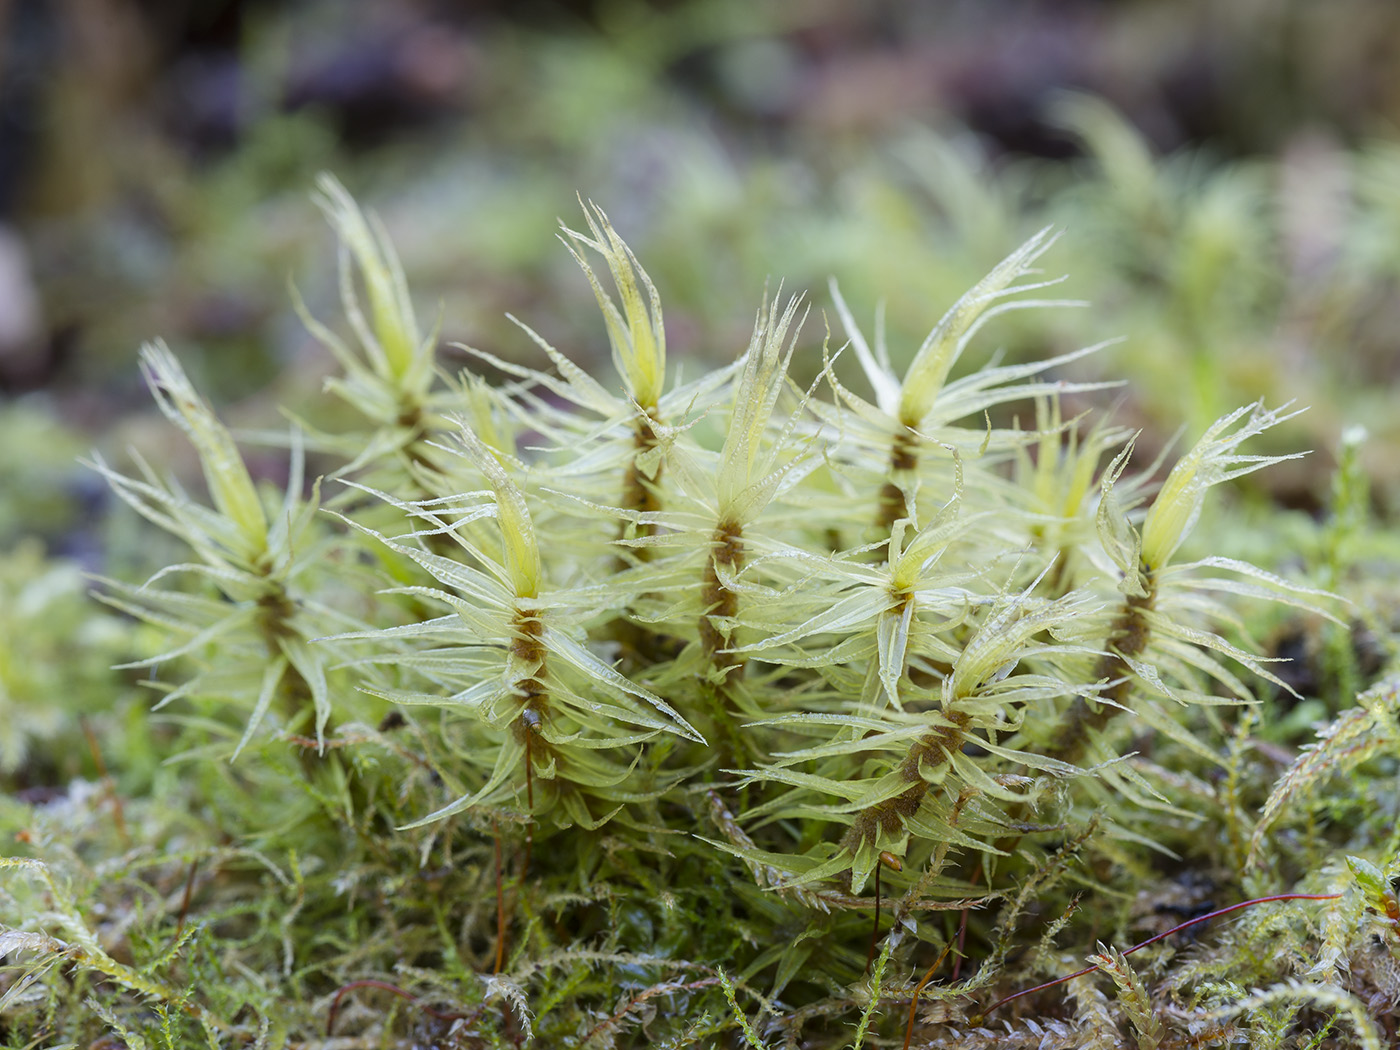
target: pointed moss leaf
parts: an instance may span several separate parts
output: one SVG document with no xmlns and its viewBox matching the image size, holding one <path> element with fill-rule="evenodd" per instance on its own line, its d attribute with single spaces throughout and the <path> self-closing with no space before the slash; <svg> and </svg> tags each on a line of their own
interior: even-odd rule
<svg viewBox="0 0 1400 1050">
<path fill-rule="evenodd" d="M 793 979 L 803 972 L 817 947 L 806 940 L 804 930 L 795 941 L 781 946 L 777 961 L 773 984 L 768 993 L 773 998 L 777 998 Z"/>
<path fill-rule="evenodd" d="M 219 620 L 195 634 L 183 644 L 152 657 L 117 665 L 115 669 L 130 669 L 157 666 L 193 653 L 217 641 L 221 636 L 236 632 L 247 627 L 256 615 L 254 610 L 235 608 L 230 612 L 225 605 L 226 614 Z M 177 629 L 188 629 L 188 622 L 172 618 L 159 617 L 142 604 L 124 602 L 107 594 L 104 598 L 105 603 L 127 612 L 140 619 L 150 620 Z"/>
<path fill-rule="evenodd" d="M 1063 778 L 1082 776 L 1086 771 L 1077 766 L 1050 756 L 1038 755 L 1027 751 L 1003 747 L 986 740 L 978 740 L 978 747 L 1006 759 L 1012 764 L 1018 764 Z"/>
<path fill-rule="evenodd" d="M 266 549 L 268 528 L 266 516 L 246 466 L 230 434 L 195 390 L 174 355 L 160 342 L 143 347 L 141 360 L 143 372 L 162 412 L 186 434 L 198 453 L 210 494 L 216 507 L 236 528 L 239 541 L 238 549 L 251 559 Z"/>
<path fill-rule="evenodd" d="M 505 574 L 518 598 L 533 598 L 538 596 L 542 578 L 541 562 L 532 520 L 524 495 L 504 471 L 496 458 L 470 429 L 464 420 L 459 419 L 460 428 L 456 436 L 474 466 L 484 474 L 492 487 L 496 502 L 496 515 L 505 556 Z"/>
<path fill-rule="evenodd" d="M 485 708 L 496 699 L 511 694 L 510 686 L 500 678 L 485 678 L 458 692 L 450 695 L 435 693 L 382 689 L 367 686 L 362 687 L 366 692 L 397 704 L 409 706 L 418 705 L 459 708 L 473 710 Z"/>
<path fill-rule="evenodd" d="M 583 796 L 578 792 L 566 790 L 561 793 L 560 803 L 565 813 L 573 823 L 586 830 L 595 831 L 611 820 L 624 806 L 619 805 L 600 816 L 594 816 L 589 810 Z"/>
<path fill-rule="evenodd" d="M 835 279 L 831 278 L 828 283 L 829 291 L 850 343 L 856 354 L 859 363 L 876 395 L 876 404 L 882 412 L 891 417 L 895 415 L 899 404 L 900 384 L 890 369 L 887 358 L 873 355 L 839 289 Z"/>
<path fill-rule="evenodd" d="M 236 759 L 251 739 L 256 729 L 267 713 L 288 668 L 288 660 L 284 657 L 278 657 L 269 662 L 263 672 L 261 686 L 253 709 L 244 732 L 233 753 L 232 759 Z"/>
<path fill-rule="evenodd" d="M 882 718 L 871 717 L 857 713 L 794 712 L 787 714 L 749 720 L 745 725 L 756 726 L 828 726 L 877 733 L 889 729 L 889 723 Z M 913 731 L 923 731 L 923 726 L 912 727 Z M 779 752 L 776 754 L 797 754 L 800 752 Z"/>
<path fill-rule="evenodd" d="M 1029 272 L 1036 259 L 1048 249 L 1055 239 L 1047 226 L 1001 262 L 984 278 L 953 305 L 924 340 L 909 367 L 902 386 L 899 404 L 899 421 L 906 426 L 918 429 L 929 412 L 948 374 L 983 315 L 999 298 L 1034 286 L 1015 287 L 1014 282 Z"/>
<path fill-rule="evenodd" d="M 331 708 L 324 668 L 317 653 L 313 652 L 304 640 L 295 637 L 279 636 L 278 646 L 302 678 L 310 692 L 315 715 L 315 731 L 318 744 L 324 748 L 323 733 L 331 713 Z"/>
<path fill-rule="evenodd" d="M 1300 696 L 1291 686 L 1266 669 L 1263 665 L 1265 658 L 1257 657 L 1228 642 L 1218 634 L 1197 630 L 1179 622 L 1167 620 L 1152 613 L 1147 616 L 1155 631 L 1187 641 L 1206 650 L 1218 652 L 1229 657 L 1250 670 L 1254 674 L 1296 697 Z M 1242 699 L 1252 698 L 1246 693 Z"/>
<path fill-rule="evenodd" d="M 846 799 L 851 801 L 864 800 L 868 793 L 862 785 L 838 781 L 812 774 L 776 767 L 768 767 L 761 770 L 732 770 L 728 771 L 744 776 L 748 781 L 764 781 L 787 784 L 791 786 L 810 789 L 820 793 Z"/>
<path fill-rule="evenodd" d="M 431 378 L 431 368 L 423 364 L 425 353 L 399 260 L 382 229 L 373 229 L 345 188 L 331 175 L 323 174 L 316 180 L 320 195 L 316 199 L 358 268 L 369 298 L 372 326 L 366 326 L 359 316 L 357 301 L 348 276 L 348 267 L 342 267 L 342 300 L 362 342 L 377 367 L 382 367 L 388 378 L 403 383 L 406 389 L 422 390 L 425 379 Z"/>
<path fill-rule="evenodd" d="M 716 488 L 720 520 L 750 521 L 765 504 L 764 494 L 771 494 L 793 466 L 772 463 L 772 454 L 762 454 L 774 407 L 787 382 L 787 369 L 795 344 L 796 332 L 784 351 L 784 344 L 801 299 L 794 295 L 780 315 L 776 299 L 765 314 L 761 308 L 749 346 L 744 356 L 744 370 L 735 384 L 733 404 L 720 459 Z"/>
<path fill-rule="evenodd" d="M 402 826 L 399 830 L 405 831 L 425 826 L 481 804 L 506 783 L 518 774 L 522 775 L 524 748 L 511 736 L 507 736 L 499 751 L 489 778 L 475 793 L 465 795 L 425 816 Z"/>
<path fill-rule="evenodd" d="M 578 670 L 609 688 L 640 699 L 671 719 L 668 729 L 699 743 L 705 743 L 704 737 L 661 698 L 644 687 L 634 683 L 604 663 L 583 647 L 553 627 L 545 626 L 543 642 L 550 651 L 560 656 Z"/>
<path fill-rule="evenodd" d="M 620 414 L 626 404 L 609 392 L 590 375 L 553 346 L 532 328 L 512 315 L 507 314 L 508 319 L 523 331 L 549 358 L 564 380 L 562 384 L 552 376 L 511 364 L 483 351 L 471 350 L 478 356 L 499 368 L 507 369 L 523 378 L 530 378 L 581 407 L 587 408 L 610 420 Z"/>
<path fill-rule="evenodd" d="M 632 398 L 645 411 L 657 407 L 665 383 L 666 341 L 659 294 L 649 277 L 613 227 L 602 210 L 590 204 L 583 207 L 592 238 L 587 237 L 564 226 L 564 243 L 587 277 L 605 320 L 615 366 L 627 383 Z M 622 305 L 621 311 L 603 288 L 591 266 L 574 245 L 590 248 L 602 255 L 607 263 Z"/>
<path fill-rule="evenodd" d="M 865 588 L 839 601 L 828 609 L 812 617 L 799 626 L 780 634 L 749 645 L 738 647 L 733 651 L 742 653 L 764 651 L 814 635 L 846 631 L 858 625 L 864 625 L 894 604 L 895 600 L 887 591 L 877 588 Z"/>
<path fill-rule="evenodd" d="M 1182 706 L 1190 704 L 1234 706 L 1242 701 L 1237 698 L 1217 697 L 1170 683 L 1163 678 L 1156 663 L 1134 658 L 1124 658 L 1124 661 L 1140 682 L 1158 695 L 1171 700 Z"/>
<path fill-rule="evenodd" d="M 1294 417 L 1298 412 L 1287 413 L 1288 404 L 1274 410 L 1265 410 L 1261 402 L 1240 408 L 1222 417 L 1209 427 L 1198 443 L 1174 466 L 1148 512 L 1142 528 L 1142 558 L 1154 570 L 1164 567 L 1194 525 L 1201 511 L 1206 491 L 1212 486 L 1270 464 L 1297 457 L 1293 455 L 1271 456 L 1243 456 L 1236 451 L 1244 440 Z"/>
<path fill-rule="evenodd" d="M 902 750 L 908 747 L 909 742 L 922 736 L 927 730 L 926 725 L 911 725 L 889 730 L 887 723 L 877 722 L 873 725 L 884 733 L 878 731 L 859 736 L 831 740 L 798 750 L 774 753 L 775 765 L 789 765 L 842 755 L 854 755 L 881 750 Z"/>
<path fill-rule="evenodd" d="M 905 655 L 909 639 L 909 630 L 914 611 L 914 600 L 904 601 L 902 608 L 888 609 L 880 615 L 877 625 L 877 645 L 880 680 L 886 696 L 897 709 L 900 705 L 898 684 L 905 671 Z"/>
</svg>

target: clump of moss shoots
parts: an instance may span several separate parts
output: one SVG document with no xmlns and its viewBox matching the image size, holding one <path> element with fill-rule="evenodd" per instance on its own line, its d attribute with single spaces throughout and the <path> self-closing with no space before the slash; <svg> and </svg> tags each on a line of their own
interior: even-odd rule
<svg viewBox="0 0 1400 1050">
<path fill-rule="evenodd" d="M 1284 532 L 1259 539 L 1260 565 L 1238 558 L 1238 479 L 1285 459 L 1293 406 L 1239 406 L 1151 463 L 1133 454 L 1137 434 L 1096 409 L 1115 395 L 1075 369 L 1102 344 L 1027 363 L 999 363 L 982 329 L 1009 311 L 1056 309 L 1053 231 L 1030 237 L 944 312 L 918 347 L 888 347 L 878 312 L 872 337 L 833 281 L 828 305 L 770 288 L 733 363 L 705 373 L 668 357 L 662 293 L 599 208 L 561 234 L 600 306 L 613 369 L 591 372 L 523 322 L 520 348 L 465 348 L 480 367 L 445 372 L 383 228 L 328 177 L 317 199 L 340 239 L 342 319 L 302 316 L 340 367 L 328 385 L 358 425 L 330 432 L 300 421 L 286 434 L 287 482 L 276 492 L 251 474 L 238 444 L 165 346 L 147 346 L 140 361 L 159 408 L 199 456 L 205 492 L 190 492 L 156 466 L 93 464 L 121 499 L 190 552 L 143 582 L 101 580 L 107 631 L 126 630 L 125 691 L 155 690 L 157 701 L 92 711 L 87 734 L 62 735 L 63 682 L 39 703 L 5 696 L 0 769 L 53 740 L 91 752 L 94 777 L 12 794 L 0 809 L 0 1037 L 8 1047 L 870 1047 L 1393 1046 L 1400 994 L 1396 761 L 1400 754 L 1400 677 L 1361 669 L 1343 626 L 1361 619 L 1390 646 L 1387 627 L 1346 597 L 1367 512 L 1351 434 L 1327 516 L 1291 563 L 1275 557 Z M 1325 680 L 1351 687 L 1328 712 L 1329 685 L 1305 696 L 1269 641 L 1290 632 L 1318 640 Z M 1217 908 L 1272 897 L 1136 951 L 1135 944 Z"/>
</svg>

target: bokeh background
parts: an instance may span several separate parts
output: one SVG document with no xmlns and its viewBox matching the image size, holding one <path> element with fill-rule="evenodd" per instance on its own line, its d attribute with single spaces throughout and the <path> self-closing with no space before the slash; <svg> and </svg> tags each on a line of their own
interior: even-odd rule
<svg viewBox="0 0 1400 1050">
<path fill-rule="evenodd" d="M 420 310 L 440 312 L 444 367 L 465 367 L 456 340 L 539 365 L 535 350 L 504 316 L 514 312 L 577 360 L 605 354 L 605 337 L 586 283 L 554 237 L 558 221 L 579 223 L 578 194 L 605 208 L 661 288 L 673 355 L 717 362 L 740 351 L 765 288 L 809 289 L 814 307 L 799 368 L 817 369 L 831 276 L 866 326 L 883 300 L 893 354 L 906 358 L 951 301 L 1032 231 L 1051 223 L 1065 231 L 1045 263 L 1089 309 L 1011 314 L 987 333 L 986 348 L 1028 358 L 1122 336 L 1082 369 L 1130 382 L 1117 396 L 1119 418 L 1143 427 L 1148 450 L 1244 401 L 1297 399 L 1314 407 L 1276 441 L 1317 454 L 1259 476 L 1278 506 L 1320 514 L 1343 428 L 1366 426 L 1362 457 L 1379 515 L 1393 520 L 1400 460 L 1400 11 L 1394 0 L 1145 0 L 1114 2 L 743 0 L 475 0 L 0 0 L 0 550 L 20 544 L 97 569 L 142 544 L 111 524 L 105 490 L 76 460 L 93 448 L 120 462 L 129 445 L 179 469 L 181 452 L 152 413 L 135 364 L 142 341 L 166 338 L 221 413 L 248 430 L 281 424 L 277 404 L 333 427 L 335 411 L 319 390 L 331 363 L 291 309 L 290 281 L 318 317 L 335 320 L 335 243 L 309 196 L 317 172 L 331 170 L 383 218 L 402 256 Z M 260 468 L 275 477 L 286 455 L 269 448 Z"/>
</svg>

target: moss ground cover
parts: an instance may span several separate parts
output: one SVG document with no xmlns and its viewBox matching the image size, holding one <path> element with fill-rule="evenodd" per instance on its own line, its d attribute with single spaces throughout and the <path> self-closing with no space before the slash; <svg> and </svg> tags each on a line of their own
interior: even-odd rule
<svg viewBox="0 0 1400 1050">
<path fill-rule="evenodd" d="M 1104 345 L 999 357 L 993 339 L 1066 312 L 1056 259 L 1068 238 L 1043 229 L 925 319 L 927 334 L 904 348 L 869 302 L 769 285 L 733 358 L 708 371 L 668 352 L 664 287 L 592 204 L 561 235 L 599 307 L 612 365 L 582 367 L 548 328 L 517 321 L 519 346 L 460 347 L 467 369 L 445 367 L 383 226 L 328 177 L 316 198 L 340 241 L 339 316 L 300 311 L 339 369 L 326 386 L 342 407 L 263 437 L 286 465 L 273 487 L 164 345 L 147 346 L 141 367 L 170 431 L 194 451 L 202 478 L 183 484 L 157 463 L 91 466 L 175 553 L 145 580 L 100 579 L 98 612 L 37 562 L 16 557 L 6 657 L 0 918 L 0 1032 L 10 1045 L 245 1046 L 1205 1046 L 1385 1046 L 1395 1037 L 1400 950 L 1395 931 L 1397 688 L 1394 667 L 1393 537 L 1377 524 L 1353 431 L 1317 519 L 1293 516 L 1237 485 L 1297 462 L 1295 405 L 1222 406 L 1176 443 L 1114 422 L 1114 383 L 1088 367 Z M 1288 895 L 1213 926 L 1128 956 L 1124 949 L 1183 920 L 1247 898 Z M 87 655 L 29 685 L 24 651 L 69 630 Z M 1098 974 L 988 1007 L 1090 962 Z"/>
</svg>

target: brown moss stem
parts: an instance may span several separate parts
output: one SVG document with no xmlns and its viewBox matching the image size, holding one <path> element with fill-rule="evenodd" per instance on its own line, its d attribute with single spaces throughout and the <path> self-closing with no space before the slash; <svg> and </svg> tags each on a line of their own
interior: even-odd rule
<svg viewBox="0 0 1400 1050">
<path fill-rule="evenodd" d="M 280 581 L 268 578 L 266 592 L 258 598 L 256 624 L 263 638 L 270 659 L 282 659 L 283 653 L 279 640 L 298 637 L 292 622 L 295 612 L 295 604 Z M 288 720 L 288 729 L 294 728 L 304 719 L 313 703 L 312 691 L 299 669 L 289 661 L 277 688 L 276 700 Z M 316 751 L 302 751 L 301 762 L 309 771 L 320 756 Z M 334 725 L 328 721 L 320 735 L 325 738 L 334 734 Z"/>
<path fill-rule="evenodd" d="M 554 757 L 552 749 L 543 736 L 543 730 L 550 716 L 550 702 L 545 682 L 547 651 L 543 643 L 543 621 L 536 615 L 517 608 L 514 617 L 514 636 L 509 647 L 511 655 L 523 665 L 535 668 L 519 685 L 519 694 L 523 702 L 519 712 L 511 724 L 511 731 L 524 750 L 524 763 L 526 779 L 527 807 L 531 814 L 534 810 L 533 770 L 536 759 Z"/>
<path fill-rule="evenodd" d="M 652 513 L 661 510 L 661 501 L 657 487 L 663 467 L 658 462 L 654 476 L 648 478 L 639 465 L 639 460 L 654 449 L 659 441 L 655 428 L 658 421 L 651 409 L 636 418 L 633 436 L 634 451 L 624 474 L 621 496 L 621 508 L 640 513 Z M 620 645 L 625 659 L 641 667 L 652 665 L 668 658 L 668 640 L 663 636 L 643 626 L 626 614 L 616 620 L 613 629 L 614 640 Z M 614 569 L 620 573 L 652 559 L 652 548 L 645 546 L 621 548 L 614 561 Z M 624 520 L 619 527 L 619 540 L 654 536 L 657 530 L 655 523 L 642 521 L 634 522 Z"/>
<path fill-rule="evenodd" d="M 1151 569 L 1144 565 L 1142 571 L 1145 594 L 1126 596 L 1121 610 L 1110 628 L 1105 652 L 1096 665 L 1094 675 L 1096 681 L 1107 680 L 1110 684 L 1098 695 L 1099 699 L 1093 706 L 1083 697 L 1075 697 L 1048 755 L 1065 761 L 1074 762 L 1081 757 L 1087 745 L 1090 731 L 1101 731 L 1121 711 L 1133 685 L 1133 672 L 1128 661 L 1147 649 L 1151 633 L 1147 615 L 1154 607 L 1157 591 L 1155 579 Z"/>
<path fill-rule="evenodd" d="M 716 622 L 716 618 L 732 618 L 738 612 L 738 596 L 720 577 L 721 568 L 729 576 L 743 568 L 744 550 L 741 525 L 733 521 L 720 521 L 712 535 L 711 557 L 706 561 L 701 599 L 704 610 L 699 620 L 699 631 L 704 653 L 713 667 L 741 677 L 743 671 L 742 660 L 735 654 L 728 651 L 729 637 Z"/>
<path fill-rule="evenodd" d="M 920 807 L 929 789 L 929 782 L 923 770 L 947 764 L 964 743 L 970 716 L 955 710 L 945 710 L 941 716 L 950 723 L 922 735 L 912 746 L 896 770 L 898 777 L 910 785 L 900 794 L 860 811 L 841 842 L 842 846 L 854 853 L 863 845 L 877 846 L 882 837 L 898 835 L 907 819 L 913 817 Z"/>
<path fill-rule="evenodd" d="M 877 522 L 882 530 L 889 530 L 897 520 L 910 516 L 904 489 L 898 483 L 899 479 L 912 473 L 917 466 L 919 439 L 912 429 L 907 427 L 895 434 L 891 444 L 889 467 L 890 476 L 879 492 Z"/>
<path fill-rule="evenodd" d="M 653 476 L 647 477 L 638 462 L 654 450 L 659 440 L 655 427 L 658 422 L 652 411 L 648 411 L 638 416 L 634 426 L 633 441 L 634 451 L 624 474 L 621 498 L 622 509 L 642 513 L 653 513 L 662 509 L 657 486 L 663 471 L 659 462 Z M 631 535 L 638 537 L 650 537 L 656 533 L 656 524 L 649 522 L 623 522 L 620 534 L 623 539 Z M 631 555 L 638 561 L 650 561 L 651 550 L 648 546 L 631 548 Z M 628 559 L 619 554 L 619 568 L 626 568 L 629 564 Z"/>
<path fill-rule="evenodd" d="M 701 593 L 702 610 L 698 625 L 703 654 L 714 672 L 714 681 L 704 689 L 710 704 L 710 714 L 719 736 L 719 746 L 729 760 L 742 763 L 749 752 L 730 708 L 730 695 L 734 686 L 744 675 L 744 660 L 730 650 L 731 638 L 717 620 L 736 616 L 739 605 L 739 595 L 725 583 L 720 574 L 731 576 L 742 569 L 744 562 L 744 548 L 741 523 L 727 519 L 719 522 L 712 535 L 711 556 L 706 560 Z"/>
</svg>

